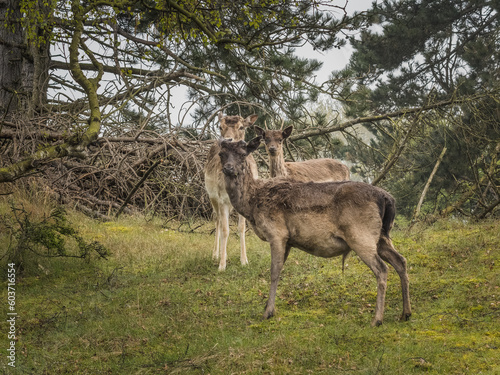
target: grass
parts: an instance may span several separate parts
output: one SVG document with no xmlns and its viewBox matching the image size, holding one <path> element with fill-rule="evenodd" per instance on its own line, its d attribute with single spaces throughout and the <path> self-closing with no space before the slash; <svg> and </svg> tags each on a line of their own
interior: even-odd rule
<svg viewBox="0 0 500 375">
<path fill-rule="evenodd" d="M 269 320 L 261 320 L 269 286 L 269 247 L 250 232 L 247 237 L 249 267 L 240 266 L 237 236 L 230 237 L 228 270 L 220 273 L 211 257 L 213 239 L 209 222 L 193 234 L 164 229 L 161 221 L 126 217 L 115 222 L 101 223 L 70 211 L 69 218 L 87 240 L 99 240 L 112 251 L 109 260 L 41 259 L 16 284 L 17 334 L 16 369 L 9 368 L 4 354 L 0 366 L 5 373 L 34 374 L 333 374 L 500 374 L 500 277 L 499 272 L 500 220 L 471 224 L 448 220 L 430 226 L 396 229 L 392 235 L 397 249 L 408 259 L 413 316 L 409 323 L 397 320 L 403 309 L 398 275 L 390 268 L 384 324 L 377 328 L 370 327 L 375 302 L 376 286 L 373 274 L 356 256 L 348 257 L 345 273 L 341 273 L 341 258 L 320 259 L 292 249 L 278 287 L 277 315 Z M 0 324 L 2 348 L 6 348 L 8 324 L 4 318 Z M 0 300 L 6 312 L 7 284 L 4 280 Z M 8 212 L 5 201 L 0 201 L 0 213 Z M 36 214 L 41 215 L 44 207 L 31 205 Z M 5 233 L 0 240 L 0 248 L 6 244 Z"/>
</svg>

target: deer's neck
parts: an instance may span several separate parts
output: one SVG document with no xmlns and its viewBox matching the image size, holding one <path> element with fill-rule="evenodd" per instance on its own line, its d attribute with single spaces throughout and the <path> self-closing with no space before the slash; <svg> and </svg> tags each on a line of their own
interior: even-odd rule
<svg viewBox="0 0 500 375">
<path fill-rule="evenodd" d="M 248 162 L 244 164 L 236 177 L 231 177 L 225 176 L 225 181 L 226 191 L 234 208 L 239 214 L 243 216 L 252 223 L 254 223 L 253 215 L 253 211 L 250 205 L 251 197 L 257 186 L 259 180 L 255 180 Z"/>
<path fill-rule="evenodd" d="M 287 170 L 286 170 L 283 152 L 280 152 L 275 155 L 274 156 L 270 155 L 270 172 L 271 178 L 278 177 L 286 177 L 288 174 Z"/>
</svg>

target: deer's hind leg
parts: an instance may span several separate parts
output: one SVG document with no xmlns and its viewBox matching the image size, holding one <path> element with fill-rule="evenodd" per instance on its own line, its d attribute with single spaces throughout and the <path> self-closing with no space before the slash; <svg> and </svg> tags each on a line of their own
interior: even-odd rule
<svg viewBox="0 0 500 375">
<path fill-rule="evenodd" d="M 371 324 L 373 326 L 378 326 L 382 324 L 383 320 L 385 300 L 387 284 L 387 276 L 388 270 L 387 266 L 377 253 L 377 241 L 367 236 L 363 239 L 351 236 L 349 241 L 347 241 L 349 246 L 372 271 L 376 277 L 377 283 L 377 298 L 374 318 Z"/>
<path fill-rule="evenodd" d="M 379 241 L 377 250 L 380 257 L 389 264 L 394 267 L 399 276 L 401 281 L 403 304 L 403 311 L 401 319 L 405 321 L 410 319 L 411 313 L 411 307 L 409 293 L 409 280 L 407 272 L 407 263 L 405 258 L 395 250 L 391 240 L 385 237 L 381 237 Z"/>
</svg>

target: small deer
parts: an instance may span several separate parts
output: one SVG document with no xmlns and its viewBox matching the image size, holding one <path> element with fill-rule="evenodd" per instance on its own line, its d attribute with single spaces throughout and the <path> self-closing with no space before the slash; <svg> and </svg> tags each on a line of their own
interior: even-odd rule
<svg viewBox="0 0 500 375">
<path fill-rule="evenodd" d="M 256 133 L 264 139 L 266 150 L 269 156 L 270 166 L 270 175 L 272 178 L 277 177 L 285 177 L 298 182 L 307 182 L 311 181 L 318 182 L 341 181 L 350 179 L 349 167 L 336 160 L 328 158 L 315 159 L 298 162 L 285 162 L 283 150 L 283 142 L 292 134 L 293 126 L 289 126 L 283 130 L 265 130 L 256 126 L 255 129 Z"/>
<path fill-rule="evenodd" d="M 393 266 L 400 277 L 402 290 L 403 304 L 402 320 L 408 320 L 411 314 L 409 291 L 409 281 L 407 272 L 406 259 L 396 251 L 389 236 L 395 216 L 395 202 L 393 197 L 382 189 L 365 183 L 350 181 L 319 183 L 304 183 L 281 179 L 258 180 L 254 179 L 249 158 L 259 146 L 261 138 L 257 136 L 247 144 L 243 141 L 235 142 L 221 141 L 219 154 L 227 193 L 232 204 L 236 211 L 247 219 L 260 239 L 269 243 L 271 250 L 271 282 L 269 295 L 263 318 L 269 318 L 275 314 L 275 297 L 280 273 L 292 247 L 297 248 L 313 255 L 327 258 L 344 255 L 352 250 L 373 272 L 377 281 L 377 294 L 375 314 L 371 324 L 375 326 L 382 324 L 386 291 L 388 269 L 384 261 Z"/>
<path fill-rule="evenodd" d="M 215 232 L 215 242 L 213 252 L 213 258 L 218 260 L 220 256 L 219 269 L 221 271 L 226 270 L 227 254 L 227 243 L 229 235 L 229 216 L 232 209 L 229 197 L 226 192 L 220 159 L 218 155 L 221 146 L 217 143 L 210 148 L 204 171 L 205 186 L 211 203 L 214 210 Z M 218 114 L 221 137 L 225 139 L 231 139 L 235 141 L 239 141 L 244 139 L 246 129 L 254 124 L 258 117 L 257 115 L 252 115 L 244 119 L 240 116 L 224 116 L 220 113 Z M 238 226 L 238 230 L 240 238 L 240 260 L 242 265 L 248 264 L 246 252 L 245 235 L 246 225 L 244 216 L 239 215 Z M 251 171 L 253 178 L 258 178 L 257 166 L 252 156 L 247 162 Z"/>
</svg>

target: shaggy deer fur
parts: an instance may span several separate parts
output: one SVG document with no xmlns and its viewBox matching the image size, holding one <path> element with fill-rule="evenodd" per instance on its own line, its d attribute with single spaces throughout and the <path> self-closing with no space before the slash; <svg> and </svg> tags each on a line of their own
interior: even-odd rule
<svg viewBox="0 0 500 375">
<path fill-rule="evenodd" d="M 265 130 L 255 126 L 256 133 L 264 139 L 266 149 L 269 156 L 270 166 L 270 174 L 272 178 L 277 177 L 284 177 L 299 182 L 307 182 L 311 181 L 318 182 L 325 182 L 349 180 L 350 176 L 349 168 L 342 163 L 336 160 L 328 158 L 316 159 L 298 162 L 284 162 L 283 145 L 284 140 L 290 136 L 294 126 L 290 126 L 282 130 Z"/>
<path fill-rule="evenodd" d="M 226 192 L 220 159 L 218 155 L 221 146 L 217 143 L 211 147 L 204 170 L 205 185 L 209 198 L 214 210 L 215 232 L 215 242 L 213 252 L 213 259 L 220 259 L 219 266 L 220 271 L 225 270 L 227 257 L 227 243 L 229 235 L 229 217 L 232 207 L 228 196 Z M 231 139 L 235 141 L 239 141 L 244 139 L 246 128 L 253 125 L 258 116 L 254 115 L 250 116 L 245 119 L 239 116 L 223 116 L 219 112 L 219 122 L 221 137 L 225 139 Z M 239 216 L 238 228 L 240 239 L 240 258 L 242 266 L 248 264 L 246 253 L 245 234 L 246 225 L 244 216 Z M 252 173 L 253 178 L 257 178 L 257 167 L 253 157 L 247 161 Z"/>
<path fill-rule="evenodd" d="M 313 255 L 323 257 L 333 257 L 343 255 L 353 250 L 374 273 L 377 280 L 377 297 L 375 313 L 372 325 L 382 325 L 387 282 L 387 267 L 384 261 L 392 265 L 401 279 L 403 302 L 402 320 L 410 319 L 411 311 L 409 293 L 409 284 L 405 258 L 396 251 L 392 244 L 389 235 L 395 216 L 395 202 L 392 196 L 384 190 L 365 183 L 349 181 L 321 183 L 299 183 L 284 179 L 254 180 L 247 157 L 259 146 L 260 136 L 247 143 L 243 141 L 237 142 L 221 141 L 219 154 L 225 178 L 226 190 L 234 208 L 249 221 L 258 237 L 271 244 L 271 281 L 270 292 L 263 318 L 274 316 L 276 292 L 280 273 L 292 247 L 296 247 Z"/>
</svg>

